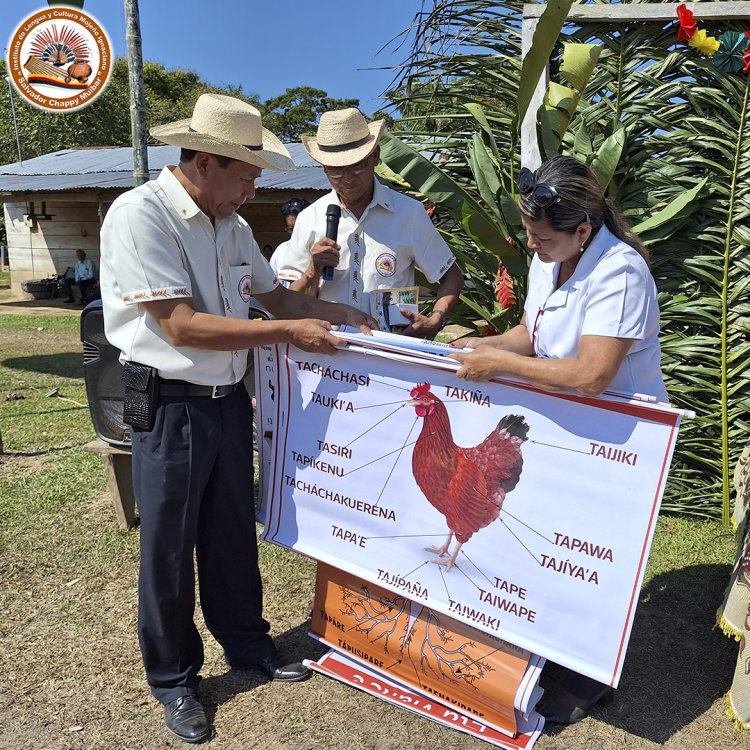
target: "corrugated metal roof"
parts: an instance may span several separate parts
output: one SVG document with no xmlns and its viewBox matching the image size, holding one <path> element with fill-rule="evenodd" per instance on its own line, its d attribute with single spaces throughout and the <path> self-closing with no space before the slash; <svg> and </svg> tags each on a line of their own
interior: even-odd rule
<svg viewBox="0 0 750 750">
<path fill-rule="evenodd" d="M 132 147 L 104 147 L 100 148 L 66 149 L 25 161 L 22 166 L 17 163 L 0 166 L 0 192 L 46 192 L 87 189 L 127 189 L 134 186 L 133 176 Z M 294 172 L 276 172 L 266 169 L 256 183 L 257 189 L 296 190 L 304 189 L 329 190 L 330 185 L 321 166 L 310 157 L 299 142 L 286 145 L 297 168 Z M 148 146 L 149 172 L 154 179 L 166 164 L 176 164 L 179 159 L 179 148 L 174 146 Z"/>
</svg>

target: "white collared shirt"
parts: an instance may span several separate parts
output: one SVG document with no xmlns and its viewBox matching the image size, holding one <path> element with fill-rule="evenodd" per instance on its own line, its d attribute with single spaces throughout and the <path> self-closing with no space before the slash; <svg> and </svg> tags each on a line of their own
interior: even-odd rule
<svg viewBox="0 0 750 750">
<path fill-rule="evenodd" d="M 323 300 L 349 304 L 367 312 L 371 311 L 370 294 L 373 290 L 413 286 L 415 265 L 431 283 L 437 282 L 455 262 L 452 252 L 435 228 L 423 206 L 417 201 L 388 188 L 375 180 L 373 199 L 359 219 L 341 204 L 335 191 L 329 192 L 298 214 L 290 242 L 277 272 L 282 281 L 297 281 L 309 267 L 313 245 L 326 236 L 326 210 L 332 203 L 342 208 L 336 242 L 341 246 L 339 265 L 333 270 L 334 280 L 321 282 L 318 296 Z"/>
<path fill-rule="evenodd" d="M 271 292 L 277 285 L 277 279 L 262 254 L 247 223 L 236 214 L 216 219 L 214 225 L 195 203 L 168 166 L 163 169 L 158 178 L 119 196 L 108 211 L 101 232 L 101 268 L 100 281 L 106 335 L 111 344 L 121 350 L 121 361 L 129 360 L 156 367 L 163 378 L 184 380 L 201 385 L 223 385 L 237 383 L 246 372 L 248 350 L 223 351 L 173 346 L 157 322 L 140 303 L 161 299 L 191 299 L 194 310 L 221 316 L 247 319 L 251 294 Z"/>
<path fill-rule="evenodd" d="M 276 247 L 269 261 L 269 264 L 274 273 L 278 274 L 279 270 L 284 264 L 290 244 L 290 240 L 287 240 Z M 280 279 L 280 282 L 287 288 L 290 284 L 292 279 Z"/>
<path fill-rule="evenodd" d="M 661 371 L 661 355 L 658 337 L 660 328 L 656 285 L 645 261 L 635 250 L 602 226 L 598 231 L 580 259 L 571 277 L 556 290 L 555 286 L 560 264 L 541 262 L 536 254 L 530 266 L 527 297 L 525 303 L 525 320 L 535 356 L 551 358 L 568 358 L 577 356 L 581 335 L 594 335 L 635 340 L 609 389 L 616 392 L 648 394 L 663 402 L 668 401 Z"/>
</svg>

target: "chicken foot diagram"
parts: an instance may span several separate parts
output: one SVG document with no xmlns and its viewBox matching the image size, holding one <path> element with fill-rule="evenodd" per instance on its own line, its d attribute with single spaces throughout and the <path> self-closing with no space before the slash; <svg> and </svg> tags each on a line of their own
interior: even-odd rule
<svg viewBox="0 0 750 750">
<path fill-rule="evenodd" d="M 507 731 L 515 731 L 516 709 L 526 711 L 524 703 L 516 704 L 526 692 L 520 689 L 521 684 L 535 684 L 540 666 L 538 658 L 499 639 L 439 614 L 420 604 L 350 576 L 342 571 L 319 563 L 312 627 L 312 632 L 324 642 L 375 670 L 414 687 L 428 697 L 491 722 Z"/>
<path fill-rule="evenodd" d="M 359 592 L 345 586 L 339 586 L 342 605 L 340 611 L 341 619 L 355 622 L 353 629 L 366 636 L 371 645 L 382 640 L 384 653 L 398 654 L 399 660 L 411 660 L 424 675 L 430 671 L 439 678 L 456 682 L 460 680 L 472 684 L 494 670 L 490 664 L 480 658 L 473 658 L 467 653 L 467 649 L 477 649 L 477 644 L 472 640 L 463 642 L 452 648 L 451 644 L 456 639 L 441 624 L 440 617 L 434 612 L 403 597 L 391 598 L 371 595 L 368 586 L 362 586 Z M 423 627 L 415 629 L 416 624 L 423 613 Z M 411 656 L 412 646 L 416 651 L 416 657 Z M 396 647 L 391 642 L 392 638 L 396 640 Z"/>
</svg>

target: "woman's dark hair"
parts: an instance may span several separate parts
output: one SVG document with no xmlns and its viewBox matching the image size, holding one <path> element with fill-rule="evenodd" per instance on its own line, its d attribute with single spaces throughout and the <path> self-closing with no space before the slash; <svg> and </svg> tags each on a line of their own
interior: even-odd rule
<svg viewBox="0 0 750 750">
<path fill-rule="evenodd" d="M 533 199 L 533 190 L 521 195 L 519 205 L 522 215 L 532 221 L 544 220 L 555 230 L 572 234 L 588 215 L 594 234 L 603 224 L 618 238 L 632 247 L 648 262 L 650 258 L 649 251 L 634 233 L 618 208 L 606 198 L 597 178 L 589 167 L 576 159 L 568 156 L 556 156 L 540 166 L 533 175 L 537 185 L 543 184 L 556 190 L 558 198 L 541 208 Z"/>
<path fill-rule="evenodd" d="M 292 198 L 284 203 L 281 207 L 282 216 L 297 215 L 303 210 L 311 204 L 305 198 Z"/>
</svg>

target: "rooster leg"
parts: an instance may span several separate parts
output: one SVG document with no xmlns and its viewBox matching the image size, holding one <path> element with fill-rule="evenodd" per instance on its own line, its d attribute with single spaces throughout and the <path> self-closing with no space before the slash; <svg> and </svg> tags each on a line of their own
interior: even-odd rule
<svg viewBox="0 0 750 750">
<path fill-rule="evenodd" d="M 439 558 L 432 561 L 433 562 L 442 565 L 446 565 L 446 571 L 450 570 L 454 564 L 460 549 L 463 543 L 457 542 L 455 547 L 453 551 L 448 559 Z"/>
<path fill-rule="evenodd" d="M 447 537 L 444 543 L 439 547 L 434 546 L 426 547 L 425 550 L 431 552 L 438 554 L 439 557 L 443 557 L 447 552 L 453 537 L 453 532 L 450 532 Z"/>
</svg>

